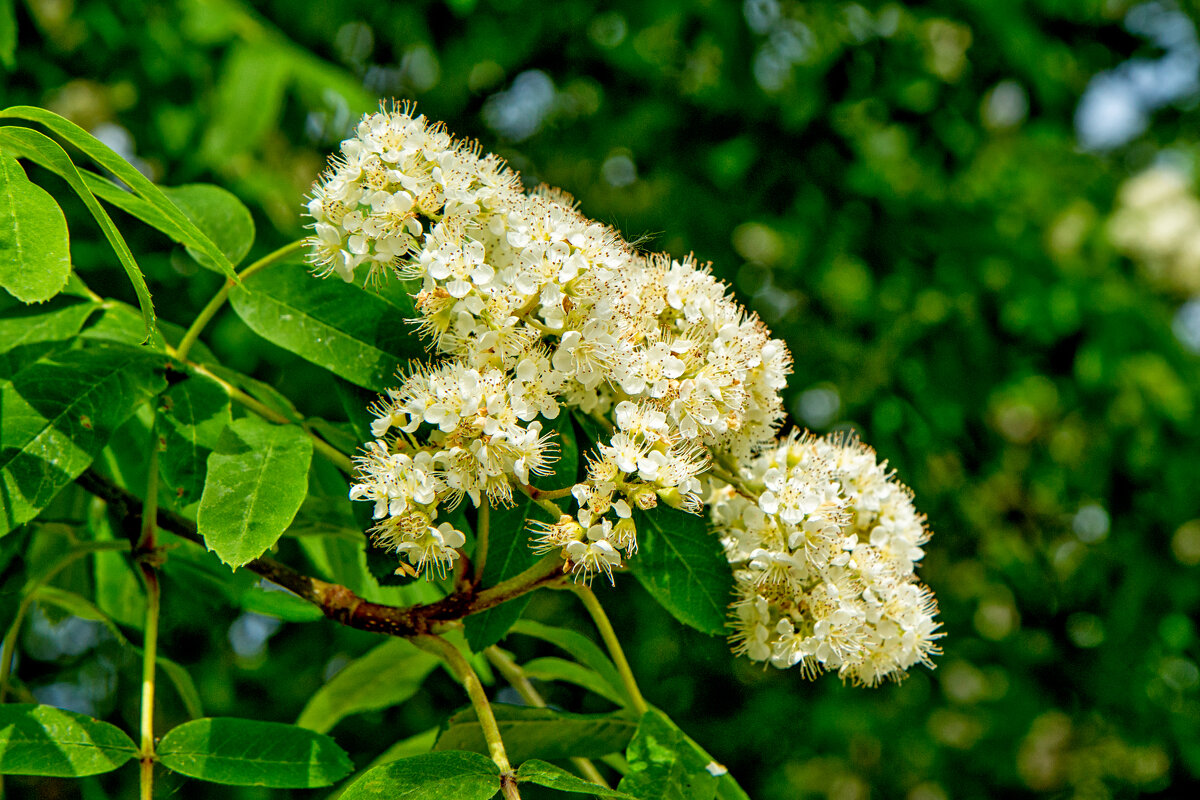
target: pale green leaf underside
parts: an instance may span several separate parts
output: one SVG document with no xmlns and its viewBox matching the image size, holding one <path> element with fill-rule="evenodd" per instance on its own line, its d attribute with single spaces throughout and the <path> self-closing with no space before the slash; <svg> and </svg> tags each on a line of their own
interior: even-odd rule
<svg viewBox="0 0 1200 800">
<path fill-rule="evenodd" d="M 207 545 L 226 563 L 236 568 L 260 556 L 277 541 L 291 522 L 307 494 L 307 476 L 312 454 L 312 440 L 297 426 L 274 425 L 255 417 L 246 417 L 234 421 L 222 435 L 217 447 L 208 457 L 206 481 L 197 514 L 197 526 Z"/>
<path fill-rule="evenodd" d="M 157 749 L 159 760 L 167 768 L 188 776 L 221 784 L 278 788 L 299 788 L 327 786 L 344 777 L 354 768 L 347 755 L 328 737 L 292 725 L 235 718 L 206 718 L 186 723 L 170 730 L 163 738 Z"/>
<path fill-rule="evenodd" d="M 329 731 L 344 717 L 354 714 L 399 705 L 415 695 L 426 677 L 440 663 L 436 657 L 421 650 L 405 640 L 391 639 L 379 645 L 348 664 L 311 697 L 297 720 L 299 726 L 323 733 Z"/>
<path fill-rule="evenodd" d="M 313 622 L 326 618 L 320 608 L 287 591 L 261 588 L 254 585 L 240 595 L 239 605 L 243 610 L 289 622 Z"/>
<path fill-rule="evenodd" d="M 135 755 L 136 747 L 126 734 L 111 724 L 49 706 L 29 704 L 0 704 L 0 774 L 33 775 L 59 777 L 80 777 L 108 772 L 122 765 Z"/>
<path fill-rule="evenodd" d="M 613 663 L 595 643 L 582 634 L 571 630 L 549 626 L 533 620 L 520 620 L 512 628 L 513 632 L 547 641 L 566 651 L 578 662 L 598 674 L 607 685 L 608 691 L 605 695 L 620 698 L 618 702 L 626 707 L 631 704 L 618 671 Z"/>
</svg>

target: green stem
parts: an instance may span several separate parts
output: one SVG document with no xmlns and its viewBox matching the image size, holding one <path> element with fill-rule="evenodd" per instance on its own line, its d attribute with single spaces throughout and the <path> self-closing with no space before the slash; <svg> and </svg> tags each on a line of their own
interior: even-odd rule
<svg viewBox="0 0 1200 800">
<path fill-rule="evenodd" d="M 512 766 L 509 762 L 496 719 L 478 676 L 458 649 L 452 644 L 439 636 L 425 635 L 415 639 L 414 643 L 433 651 L 444 659 L 467 691 L 488 745 L 490 756 L 501 772 L 501 786 L 506 798 L 519 800 Z"/>
<path fill-rule="evenodd" d="M 509 683 L 530 706 L 545 708 L 547 704 L 525 674 L 524 670 L 504 651 L 494 645 L 484 649 L 484 655 L 501 673 Z M 590 781 L 605 788 L 612 788 L 590 759 L 572 756 L 571 761 L 581 774 Z"/>
<path fill-rule="evenodd" d="M 541 492 L 533 487 L 514 481 L 513 484 L 524 494 L 540 506 L 549 514 L 553 520 L 557 521 L 563 514 L 562 510 L 556 504 L 545 498 L 546 494 Z"/>
<path fill-rule="evenodd" d="M 571 496 L 574 485 L 552 490 L 542 490 L 532 486 L 526 486 L 523 490 L 527 495 L 536 500 L 544 499 L 549 500 L 555 500 Z"/>
<path fill-rule="evenodd" d="M 201 365 L 188 361 L 187 357 L 202 331 L 226 302 L 235 283 L 231 278 L 218 291 L 197 316 L 182 338 L 173 355 L 190 369 L 218 383 L 232 399 L 263 418 L 278 424 L 289 424 L 293 421 L 266 406 Z M 243 281 L 259 271 L 282 261 L 307 246 L 308 239 L 301 239 L 290 243 L 255 261 L 238 274 L 239 280 Z M 353 474 L 354 468 L 351 459 L 319 436 L 306 425 L 301 425 L 311 438 L 315 449 L 347 474 Z"/>
<path fill-rule="evenodd" d="M 150 428 L 151 436 L 147 486 L 142 511 L 142 524 L 138 543 L 134 553 L 145 582 L 147 596 L 143 656 L 141 711 L 140 774 L 141 800 L 153 800 L 153 771 L 155 756 L 153 725 L 155 701 L 156 659 L 160 597 L 161 592 L 157 572 L 157 556 L 156 549 L 159 442 L 155 424 L 157 415 L 155 411 L 152 417 Z"/>
<path fill-rule="evenodd" d="M 648 706 L 641 693 L 619 641 L 608 617 L 598 599 L 589 587 L 576 584 L 571 588 L 580 598 L 601 635 L 637 712 L 642 715 L 648 710 Z"/>
<path fill-rule="evenodd" d="M 156 428 L 157 408 L 151 411 L 150 430 L 150 445 L 147 485 L 143 503 L 141 528 L 134 555 L 139 556 L 145 555 L 156 547 L 156 526 L 158 505 L 159 441 Z"/>
<path fill-rule="evenodd" d="M 143 666 L 141 712 L 141 744 L 139 752 L 141 771 L 141 800 L 151 800 L 153 793 L 153 769 L 156 758 L 154 741 L 153 722 L 155 702 L 156 660 L 160 598 L 160 588 L 156 568 L 143 562 L 141 568 L 146 586 L 146 599 L 145 634 L 143 646 Z"/>
<path fill-rule="evenodd" d="M 736 490 L 748 498 L 757 501 L 761 493 L 755 491 L 747 485 L 743 479 L 739 477 L 736 465 L 724 454 L 714 452 L 714 460 L 709 469 L 711 474 L 730 485 Z"/>
<path fill-rule="evenodd" d="M 182 338 L 175 352 L 180 361 L 186 361 L 187 355 L 202 331 L 226 302 L 235 282 L 229 278 L 197 316 Z M 290 243 L 259 259 L 238 273 L 238 280 L 243 281 L 255 273 L 284 259 L 307 246 L 307 238 Z"/>
<path fill-rule="evenodd" d="M 488 552 L 489 540 L 490 506 L 485 498 L 483 503 L 478 507 L 477 529 L 476 533 L 477 541 L 474 560 L 474 584 L 478 585 L 483 577 Z"/>
</svg>

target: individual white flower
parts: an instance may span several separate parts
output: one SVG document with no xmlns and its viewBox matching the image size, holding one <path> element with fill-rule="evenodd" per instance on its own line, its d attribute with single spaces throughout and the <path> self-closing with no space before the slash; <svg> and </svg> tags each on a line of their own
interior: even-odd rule
<svg viewBox="0 0 1200 800">
<path fill-rule="evenodd" d="M 465 545 L 465 535 L 446 521 L 435 527 L 431 526 L 426 529 L 423 536 L 399 543 L 396 548 L 416 569 L 418 573 L 425 572 L 428 578 L 435 573 L 441 578 L 445 578 L 447 572 L 459 556 L 457 549 Z"/>
</svg>

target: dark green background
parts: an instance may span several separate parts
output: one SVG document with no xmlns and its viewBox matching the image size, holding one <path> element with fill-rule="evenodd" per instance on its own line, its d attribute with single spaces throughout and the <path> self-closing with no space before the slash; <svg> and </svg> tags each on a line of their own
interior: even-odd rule
<svg viewBox="0 0 1200 800">
<path fill-rule="evenodd" d="M 450 0 L 446 2 L 82 2 L 19 1 L 16 69 L 0 76 L 0 100 L 45 105 L 117 141 L 163 184 L 210 180 L 234 190 L 256 213 L 259 255 L 300 234 L 301 197 L 355 117 L 384 97 L 417 99 L 423 112 L 506 157 L 531 185 L 544 181 L 575 194 L 585 211 L 654 249 L 706 259 L 791 347 L 797 364 L 786 397 L 794 419 L 819 431 L 853 425 L 910 484 L 935 533 L 920 575 L 937 592 L 947 635 L 937 671 L 918 670 L 902 685 L 864 691 L 734 661 L 722 643 L 679 628 L 627 578 L 602 593 L 622 629 L 645 694 L 730 768 L 754 798 L 908 798 L 1177 796 L 1200 777 L 1200 683 L 1194 618 L 1200 599 L 1200 521 L 1200 476 L 1200 357 L 1181 346 L 1170 325 L 1186 296 L 1151 281 L 1108 243 L 1104 228 L 1121 181 L 1164 156 L 1190 171 L 1199 143 L 1195 97 L 1158 108 L 1144 133 L 1101 153 L 1079 147 L 1074 115 L 1090 79 L 1131 59 L 1160 60 L 1165 51 L 1127 26 L 1125 0 L 1034 0 L 912 3 Z M 323 624 L 287 624 L 249 655 L 235 655 L 226 632 L 239 613 L 189 587 L 166 585 L 164 650 L 195 675 L 209 713 L 291 721 L 337 657 L 363 652 L 372 638 Z M 135 728 L 137 664 L 104 636 L 79 625 L 69 635 L 45 621 L 26 628 L 18 674 L 45 702 L 65 703 Z M 223 361 L 274 382 L 311 414 L 340 415 L 326 375 L 258 339 L 226 310 L 206 336 Z M 161 317 L 184 325 L 220 284 L 151 232 L 118 217 L 150 278 Z M 333 733 L 360 766 L 394 741 L 432 725 L 463 700 L 440 673 L 408 707 L 346 719 Z M 127 294 L 106 244 L 56 179 L 30 169 L 67 210 L 77 270 L 100 293 Z M 12 797 L 126 797 L 134 791 L 132 769 L 86 783 L 7 781 Z M 163 777 L 163 796 L 252 798 L 267 795 Z M 576 608 L 554 595 L 535 599 L 530 615 L 579 625 Z M 996 116 L 997 98 L 1025 98 L 1026 112 Z M 169 691 L 162 707 L 164 729 L 184 717 Z M 91 638 L 97 645 L 62 654 L 52 644 Z M 1195 15 L 1167 19 L 1185 40 Z M 547 689 L 554 700 L 578 709 L 578 696 Z M 532 643 L 513 639 L 519 655 L 533 654 Z"/>
</svg>

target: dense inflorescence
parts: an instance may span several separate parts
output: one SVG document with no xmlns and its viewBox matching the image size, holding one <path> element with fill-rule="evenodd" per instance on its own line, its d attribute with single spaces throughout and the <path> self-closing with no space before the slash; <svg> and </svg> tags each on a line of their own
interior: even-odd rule
<svg viewBox="0 0 1200 800">
<path fill-rule="evenodd" d="M 311 262 L 320 274 L 371 280 L 391 272 L 415 286 L 416 326 L 438 359 L 411 372 L 372 408 L 374 440 L 360 454 L 350 497 L 374 502 L 375 540 L 403 556 L 406 571 L 443 575 L 456 561 L 466 537 L 441 515 L 468 497 L 473 505 L 510 506 L 515 492 L 533 493 L 530 476 L 551 474 L 557 457 L 554 423 L 566 409 L 589 417 L 608 433 L 587 460 L 585 480 L 569 488 L 575 512 L 535 526 L 535 550 L 558 551 L 582 581 L 620 567 L 638 548 L 633 511 L 665 503 L 697 514 L 711 498 L 742 596 L 735 606 L 740 650 L 779 666 L 821 664 L 872 684 L 869 667 L 848 669 L 850 650 L 873 648 L 869 635 L 852 647 L 795 658 L 773 654 L 755 625 L 814 627 L 818 591 L 858 591 L 873 610 L 863 612 L 889 654 L 874 661 L 876 671 L 913 663 L 895 651 L 891 626 L 912 626 L 920 642 L 929 641 L 932 597 L 910 578 L 924 533 L 896 532 L 882 550 L 875 528 L 856 528 L 852 511 L 873 508 L 848 473 L 831 466 L 781 478 L 778 466 L 760 476 L 755 470 L 794 448 L 816 448 L 815 440 L 775 439 L 784 414 L 780 394 L 792 366 L 788 348 L 738 303 L 703 264 L 635 251 L 616 231 L 582 216 L 569 196 L 544 187 L 528 193 L 501 160 L 459 140 L 405 106 L 366 116 L 314 189 L 307 211 L 313 220 Z M 896 584 L 884 593 L 865 557 L 839 539 L 838 576 L 814 588 L 817 566 L 766 567 L 770 580 L 753 576 L 764 558 L 802 558 L 810 548 L 784 544 L 771 550 L 747 503 L 780 526 L 807 525 L 791 502 L 796 492 L 818 491 L 843 500 L 828 516 L 829 537 L 862 535 L 864 553 L 882 552 Z M 767 487 L 752 502 L 743 493 L 742 477 Z M 916 660 L 926 660 L 933 647 L 918 643 Z M 898 561 L 894 557 L 905 535 L 912 541 Z M 907 600 L 918 612 L 899 609 Z"/>
<path fill-rule="evenodd" d="M 735 651 L 782 668 L 799 665 L 806 675 L 833 671 L 860 684 L 874 685 L 938 654 L 937 606 L 930 590 L 917 582 L 913 571 L 930 533 L 913 505 L 911 495 L 865 445 L 847 436 L 820 438 L 793 435 L 744 465 L 732 484 L 714 480 L 710 518 L 732 564 L 739 598 L 734 607 Z"/>
</svg>

